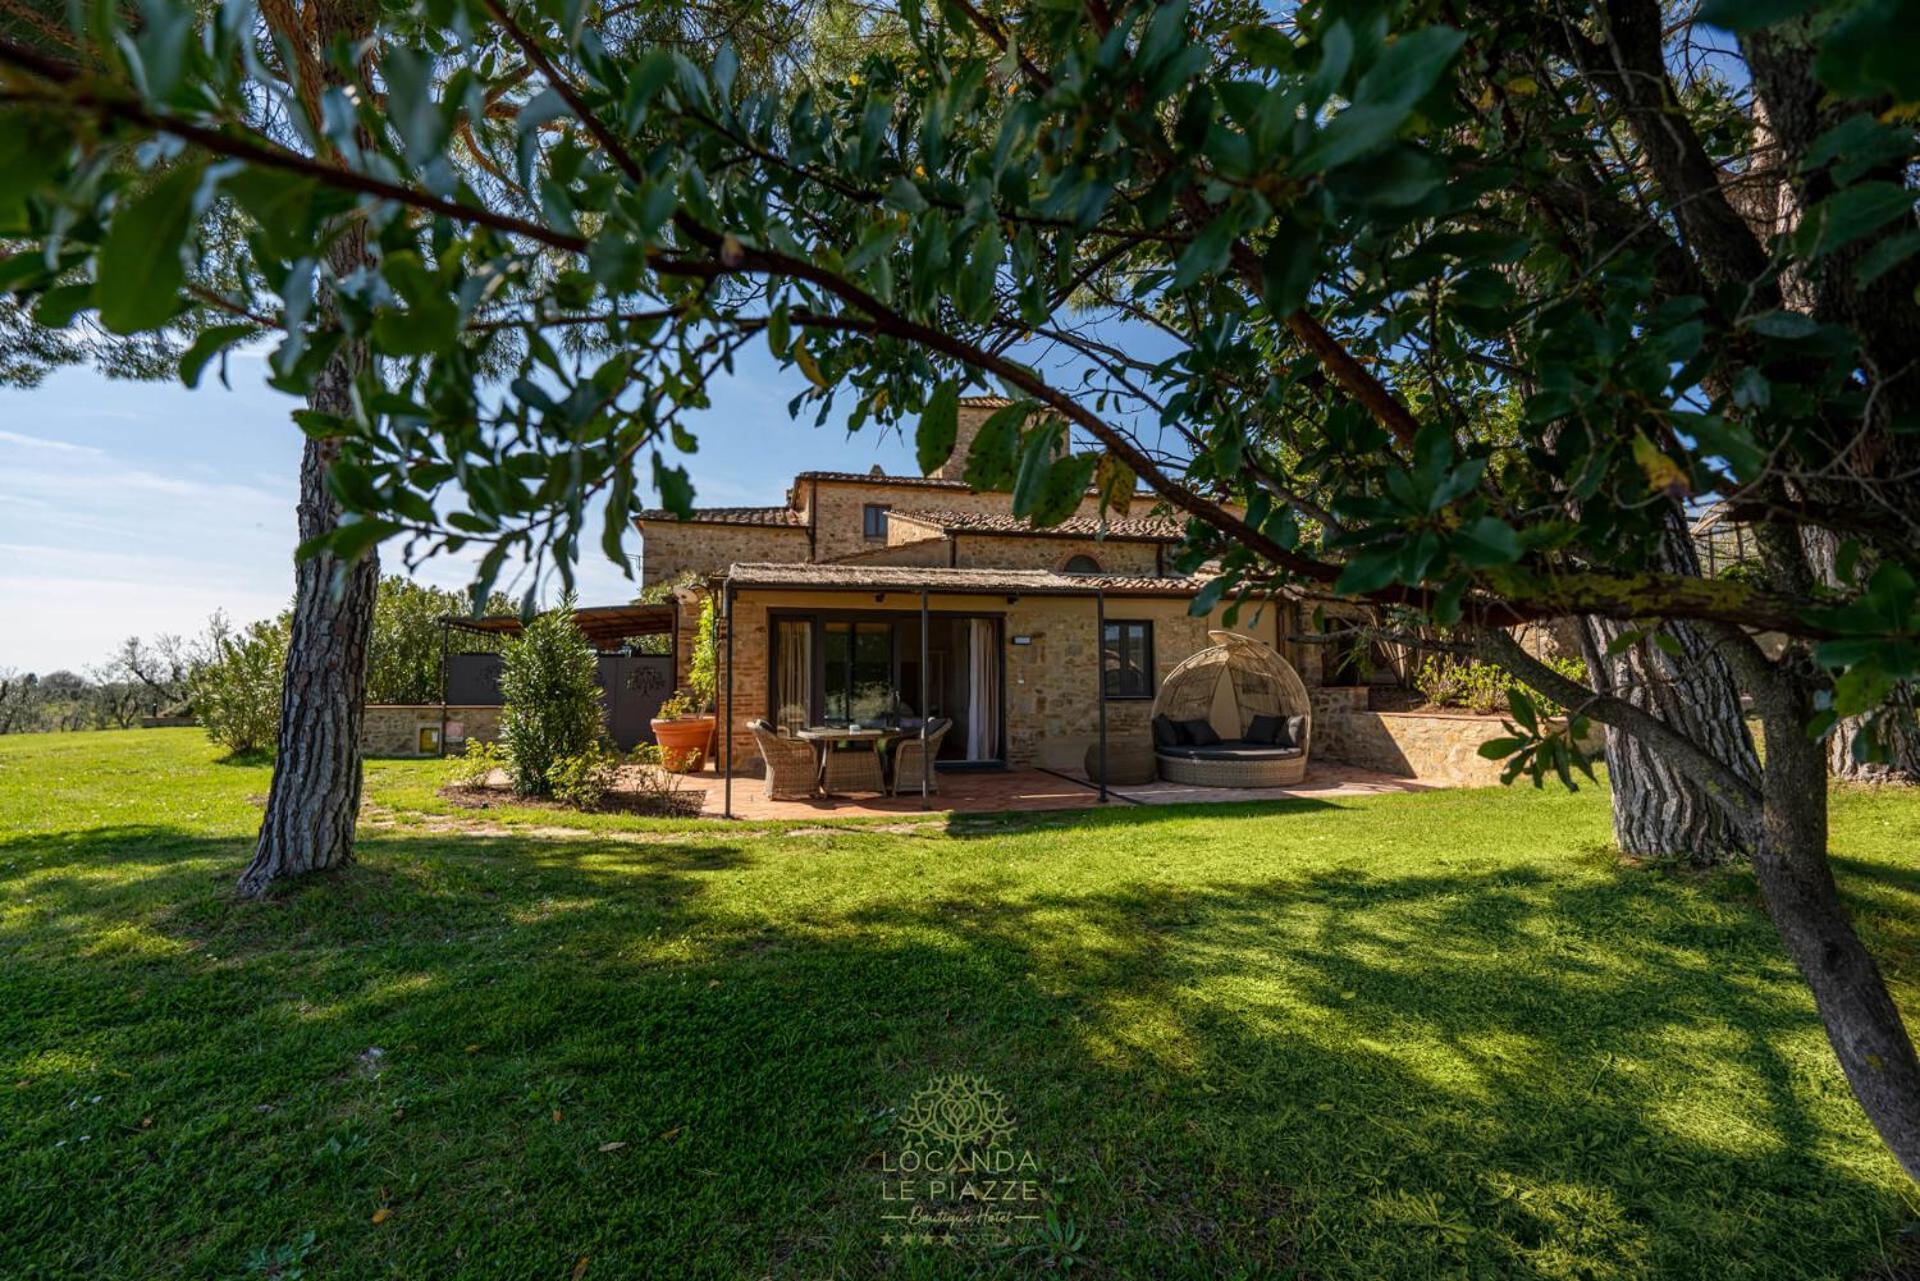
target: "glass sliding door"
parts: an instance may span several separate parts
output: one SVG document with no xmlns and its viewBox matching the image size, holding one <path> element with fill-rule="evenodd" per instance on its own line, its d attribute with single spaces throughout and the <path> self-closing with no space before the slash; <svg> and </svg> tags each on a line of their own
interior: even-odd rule
<svg viewBox="0 0 1920 1281">
<path fill-rule="evenodd" d="M 878 725 L 894 713 L 896 700 L 894 681 L 894 623 L 881 621 L 827 621 L 822 624 L 821 649 L 823 662 L 822 683 L 824 722 L 829 725 Z"/>
<path fill-rule="evenodd" d="M 844 614 L 774 617 L 771 691 L 778 727 L 789 732 L 810 725 L 898 727 L 912 732 L 923 718 L 946 718 L 954 722 L 938 753 L 942 762 L 991 764 L 1003 760 L 1001 713 L 1004 677 L 1000 619 L 935 613 L 928 618 L 925 673 L 918 612 L 876 616 Z"/>
</svg>

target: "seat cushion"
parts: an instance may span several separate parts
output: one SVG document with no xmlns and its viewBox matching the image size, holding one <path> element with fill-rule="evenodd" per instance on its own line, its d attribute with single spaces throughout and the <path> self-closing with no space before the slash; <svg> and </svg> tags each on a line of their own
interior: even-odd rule
<svg viewBox="0 0 1920 1281">
<path fill-rule="evenodd" d="M 1202 719 L 1181 720 L 1175 723 L 1182 745 L 1203 747 L 1219 744 L 1222 740 L 1209 721 Z"/>
<path fill-rule="evenodd" d="M 1243 736 L 1244 742 L 1280 746 L 1292 746 L 1292 740 L 1289 736 L 1283 743 L 1280 737 L 1286 730 L 1286 723 L 1281 717 L 1265 714 L 1256 714 L 1251 720 Z"/>
<path fill-rule="evenodd" d="M 1254 744 L 1239 740 L 1227 740 L 1211 745 L 1185 745 L 1162 750 L 1160 754 L 1190 760 L 1247 761 L 1289 759 L 1303 755 L 1301 748 L 1282 748 L 1264 744 Z"/>
<path fill-rule="evenodd" d="M 1169 717 L 1163 714 L 1153 716 L 1150 725 L 1153 741 L 1155 748 L 1166 748 L 1178 746 L 1181 741 L 1177 728 Z"/>
</svg>

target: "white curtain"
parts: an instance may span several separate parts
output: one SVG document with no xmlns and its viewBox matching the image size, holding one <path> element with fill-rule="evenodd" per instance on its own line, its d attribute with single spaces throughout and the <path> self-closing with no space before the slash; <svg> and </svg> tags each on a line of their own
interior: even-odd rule
<svg viewBox="0 0 1920 1281">
<path fill-rule="evenodd" d="M 811 646 L 812 626 L 809 619 L 778 619 L 777 728 L 790 733 L 807 726 L 811 718 L 812 694 L 811 686 L 812 664 Z"/>
<path fill-rule="evenodd" d="M 967 717 L 968 727 L 967 758 L 971 760 L 989 760 L 997 757 L 998 741 L 999 679 L 995 621 L 988 619 L 971 619 L 969 623 L 969 683 Z"/>
</svg>

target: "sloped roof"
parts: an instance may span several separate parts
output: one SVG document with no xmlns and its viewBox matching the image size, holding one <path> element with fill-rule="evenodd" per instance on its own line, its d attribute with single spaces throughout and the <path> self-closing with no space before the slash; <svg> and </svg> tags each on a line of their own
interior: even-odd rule
<svg viewBox="0 0 1920 1281">
<path fill-rule="evenodd" d="M 1171 518 L 1156 516 L 1123 518 L 1119 517 L 1073 516 L 1053 526 L 1035 527 L 1028 520 L 1003 513 L 981 513 L 935 510 L 911 510 L 895 509 L 888 516 L 948 534 L 1085 538 L 1101 537 L 1109 540 L 1167 542 L 1179 541 L 1184 535 L 1184 523 Z"/>
<path fill-rule="evenodd" d="M 687 516 L 681 517 L 664 509 L 646 509 L 637 514 L 636 520 L 682 523 L 697 523 L 775 527 L 804 527 L 805 521 L 797 511 L 784 507 L 718 507 L 693 509 Z"/>
<path fill-rule="evenodd" d="M 970 488 L 964 481 L 937 477 L 889 474 L 876 471 L 866 473 L 816 470 L 799 473 L 795 481 L 820 480 L 834 482 L 960 490 L 964 491 Z"/>
<path fill-rule="evenodd" d="M 677 614 L 676 606 L 670 601 L 654 604 L 631 604 L 577 608 L 573 614 L 574 623 L 590 643 L 603 650 L 613 648 L 627 637 L 672 632 Z M 524 629 L 524 621 L 517 615 L 492 615 L 480 616 L 450 615 L 441 620 L 444 624 L 464 631 L 518 636 Z"/>
<path fill-rule="evenodd" d="M 834 563 L 798 564 L 761 562 L 732 564 L 727 576 L 734 587 L 917 592 L 924 588 L 934 594 L 1013 594 L 1091 596 L 1099 589 L 1114 595 L 1187 597 L 1196 593 L 1204 580 L 1192 577 L 1160 577 L 1099 574 L 1077 575 L 1037 569 L 941 568 Z"/>
</svg>

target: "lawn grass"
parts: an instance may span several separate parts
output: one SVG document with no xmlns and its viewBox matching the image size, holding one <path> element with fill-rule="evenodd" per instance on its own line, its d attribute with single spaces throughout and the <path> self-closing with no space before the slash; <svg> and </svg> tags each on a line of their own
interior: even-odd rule
<svg viewBox="0 0 1920 1281">
<path fill-rule="evenodd" d="M 1704 878 L 1621 866 L 1610 856 L 1604 795 L 1493 791 L 965 820 L 926 828 L 806 831 L 493 809 L 484 835 L 450 830 L 433 763 L 375 762 L 358 866 L 262 905 L 231 899 L 269 781 L 265 767 L 224 764 L 193 730 L 0 738 L 0 1277 L 555 1277 L 758 1277 L 1043 1275 L 1060 1254 L 884 1244 L 883 1164 L 898 1112 L 934 1073 L 969 1072 L 1002 1092 L 1085 1274 L 1126 1277 L 1860 1278 L 1894 1267 L 1915 1193 L 1861 1118 L 1744 872 Z M 1836 796 L 1835 845 L 1843 887 L 1905 1007 L 1920 1010 L 1920 797 L 1852 790 Z"/>
</svg>

